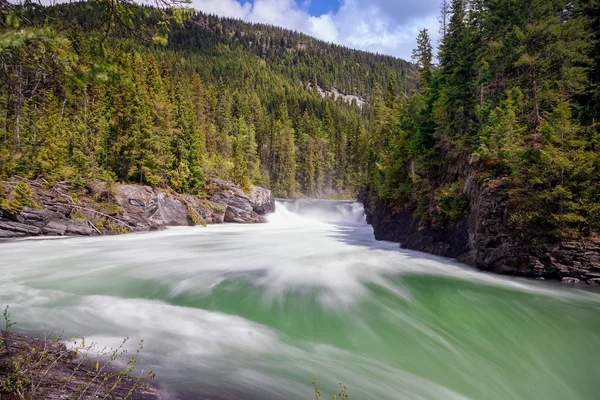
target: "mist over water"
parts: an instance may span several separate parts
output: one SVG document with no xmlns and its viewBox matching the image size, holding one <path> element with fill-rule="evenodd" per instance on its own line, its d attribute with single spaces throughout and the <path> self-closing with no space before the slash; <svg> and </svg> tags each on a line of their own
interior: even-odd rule
<svg viewBox="0 0 600 400">
<path fill-rule="evenodd" d="M 49 329 L 64 330 L 67 337 L 86 336 L 86 340 L 116 347 L 128 335 L 133 347 L 140 338 L 146 342 L 138 367 L 155 370 L 158 384 L 173 398 L 266 399 L 304 399 L 311 395 L 311 376 L 316 375 L 321 390 L 332 394 L 340 382 L 346 384 L 351 399 L 574 399 L 600 399 L 600 293 L 546 283 L 484 274 L 450 260 L 399 249 L 397 244 L 375 241 L 359 203 L 326 201 L 280 201 L 268 224 L 173 228 L 159 232 L 108 237 L 0 242 L 0 304 L 9 304 L 19 331 L 35 335 Z"/>
</svg>

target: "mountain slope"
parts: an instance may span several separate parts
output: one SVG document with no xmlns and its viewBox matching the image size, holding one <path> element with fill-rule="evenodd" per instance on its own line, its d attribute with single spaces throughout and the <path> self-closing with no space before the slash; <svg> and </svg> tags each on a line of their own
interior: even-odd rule
<svg viewBox="0 0 600 400">
<path fill-rule="evenodd" d="M 46 8 L 28 4 L 13 15 L 27 25 L 28 37 L 5 28 L 8 45 L 4 52 L 0 101 L 3 122 L 0 126 L 0 139 L 4 144 L 0 154 L 0 173 L 7 175 L 43 176 L 50 180 L 72 180 L 82 183 L 89 179 L 106 179 L 172 187 L 178 191 L 200 193 L 206 178 L 232 179 L 245 187 L 255 184 L 272 188 L 278 196 L 350 196 L 359 181 L 366 176 L 365 158 L 371 109 L 362 102 L 376 95 L 379 86 L 392 79 L 402 82 L 403 90 L 410 91 L 410 65 L 401 60 L 335 46 L 286 30 L 195 13 L 179 23 L 169 19 L 168 42 L 160 35 L 167 32 L 159 11 L 152 8 L 135 6 L 115 22 L 101 3 L 85 2 Z M 344 101 L 346 95 L 355 95 L 361 103 Z M 342 94 L 336 102 L 327 92 Z"/>
</svg>

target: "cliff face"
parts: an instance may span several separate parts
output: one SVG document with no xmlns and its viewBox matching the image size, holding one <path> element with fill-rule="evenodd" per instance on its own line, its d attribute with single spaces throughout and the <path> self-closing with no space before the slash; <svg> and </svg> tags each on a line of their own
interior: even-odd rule
<svg viewBox="0 0 600 400">
<path fill-rule="evenodd" d="M 66 184 L 49 185 L 43 182 L 29 181 L 37 208 L 26 207 L 17 214 L 12 214 L 0 208 L 0 238 L 14 238 L 30 236 L 89 236 L 106 234 L 151 231 L 161 229 L 168 226 L 181 226 L 215 224 L 226 222 L 239 223 L 257 223 L 266 222 L 265 215 L 274 211 L 274 198 L 269 190 L 259 187 L 252 187 L 248 193 L 243 191 L 236 183 L 218 180 L 210 180 L 205 187 L 207 194 L 203 198 L 185 194 L 177 194 L 170 191 L 143 185 L 127 184 L 118 184 L 110 186 L 100 183 L 91 183 L 83 189 L 74 191 Z"/>
<path fill-rule="evenodd" d="M 482 270 L 496 273 L 562 281 L 568 283 L 584 283 L 592 285 L 600 285 L 600 241 L 595 238 L 587 238 L 576 242 L 555 240 L 541 236 L 531 240 L 520 239 L 511 222 L 509 210 L 504 206 L 505 197 L 500 190 L 488 184 L 476 184 L 472 174 L 466 177 L 463 192 L 469 204 L 467 215 L 461 218 L 431 226 L 421 226 L 412 209 L 397 210 L 393 204 L 364 193 L 359 196 L 364 205 L 368 223 L 372 224 L 376 239 L 398 242 L 402 248 L 425 252 L 446 257 L 450 257 Z"/>
</svg>

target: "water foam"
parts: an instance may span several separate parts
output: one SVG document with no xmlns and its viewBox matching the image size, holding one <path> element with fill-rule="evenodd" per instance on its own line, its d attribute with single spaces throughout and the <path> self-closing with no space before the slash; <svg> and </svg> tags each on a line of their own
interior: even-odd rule
<svg viewBox="0 0 600 400">
<path fill-rule="evenodd" d="M 411 398 L 432 399 L 463 398 L 518 399 L 530 382 L 519 380 L 522 375 L 538 381 L 534 398 L 577 398 L 578 388 L 560 368 L 561 364 L 585 377 L 586 350 L 600 344 L 597 322 L 600 294 L 477 272 L 454 261 L 400 249 L 397 243 L 376 242 L 360 202 L 279 201 L 267 224 L 175 228 L 146 234 L 47 241 L 14 241 L 0 244 L 0 303 L 10 304 L 19 328 L 31 333 L 46 327 L 64 329 L 68 335 L 84 335 L 102 345 L 117 346 L 124 336 L 146 340 L 143 368 L 151 368 L 185 398 L 214 395 L 226 398 L 264 399 L 303 398 L 310 394 L 310 376 L 317 375 L 326 389 L 334 389 L 337 381 L 349 384 L 351 398 Z M 551 364 L 552 352 L 544 352 L 551 345 L 565 362 Z M 528 376 L 538 370 L 544 374 Z"/>
</svg>

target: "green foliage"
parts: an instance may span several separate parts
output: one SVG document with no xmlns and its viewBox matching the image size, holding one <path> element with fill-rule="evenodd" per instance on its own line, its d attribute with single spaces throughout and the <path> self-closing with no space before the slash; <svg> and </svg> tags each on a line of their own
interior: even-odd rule
<svg viewBox="0 0 600 400">
<path fill-rule="evenodd" d="M 2 200 L 1 207 L 9 213 L 14 215 L 18 214 L 22 211 L 24 207 L 37 207 L 36 203 L 33 196 L 33 192 L 26 182 L 22 181 L 17 182 L 10 196 L 11 198 Z"/>
<path fill-rule="evenodd" d="M 423 88 L 427 88 L 431 81 L 433 63 L 432 65 L 433 57 L 433 51 L 428 31 L 427 29 L 424 29 L 419 32 L 417 39 L 417 48 L 413 50 L 412 57 L 419 69 L 421 80 L 421 84 Z"/>
<path fill-rule="evenodd" d="M 332 395 L 331 400 L 340 399 L 345 399 L 349 398 L 348 394 L 347 393 L 347 388 L 345 385 L 344 387 L 342 383 L 339 383 L 340 388 L 338 394 Z M 312 384 L 313 386 L 313 390 L 315 398 L 315 400 L 324 400 L 323 395 L 321 391 L 317 388 L 316 382 L 317 378 L 313 376 Z"/>
<path fill-rule="evenodd" d="M 456 182 L 442 186 L 435 195 L 435 199 L 438 205 L 438 210 L 441 217 L 446 219 L 453 220 L 460 218 L 467 212 L 468 206 L 467 200 L 462 192 L 461 184 Z"/>
<path fill-rule="evenodd" d="M 171 187 L 179 193 L 198 193 L 207 177 L 235 180 L 244 190 L 255 184 L 271 187 L 279 196 L 312 195 L 355 190 L 359 178 L 366 179 L 369 104 L 363 106 L 322 96 L 317 89 L 368 98 L 376 86 L 391 82 L 389 102 L 393 103 L 398 91 L 408 91 L 407 74 L 413 68 L 404 61 L 327 44 L 305 36 L 269 26 L 250 24 L 183 10 L 156 10 L 121 0 L 115 3 L 102 1 L 33 8 L 15 6 L 15 10 L 27 11 L 26 28 L 37 33 L 24 36 L 18 46 L 7 44 L 0 78 L 0 175 L 41 176 L 52 182 L 68 180 L 78 187 L 93 179 L 132 182 Z M 4 39 L 20 35 L 16 27 L 3 30 Z M 158 38 L 160 47 L 135 37 Z M 165 23 L 164 13 L 173 13 L 172 21 Z M 107 11 L 113 22 L 103 26 Z"/>
<path fill-rule="evenodd" d="M 103 348 L 95 344 L 86 343 L 85 338 L 76 338 L 63 343 L 63 338 L 59 336 L 40 340 L 40 346 L 31 347 L 26 341 L 11 332 L 15 324 L 10 318 L 9 307 L 5 307 L 4 314 L 5 327 L 1 334 L 3 339 L 0 343 L 8 359 L 6 365 L 0 365 L 0 395 L 23 400 L 29 399 L 46 398 L 46 389 L 57 382 L 45 382 L 49 373 L 60 364 L 69 364 L 73 372 L 61 382 L 63 389 L 71 385 L 78 384 L 77 392 L 72 393 L 75 399 L 87 398 L 86 394 L 108 398 L 114 398 L 123 385 L 129 392 L 119 398 L 129 399 L 139 391 L 146 391 L 148 387 L 143 380 L 156 376 L 152 371 L 143 375 L 133 375 L 138 357 L 144 346 L 144 340 L 140 341 L 134 355 L 128 356 L 128 351 L 124 348 L 130 338 L 125 339 L 117 349 Z M 92 359 L 93 354 L 99 359 Z"/>
<path fill-rule="evenodd" d="M 594 33 L 599 22 L 597 6 L 564 0 L 529 0 L 521 2 L 500 2 L 493 0 L 452 0 L 450 8 L 451 14 L 438 54 L 440 65 L 430 73 L 426 66 L 429 58 L 426 31 L 420 32 L 414 56 L 419 66 L 422 90 L 392 105 L 377 98 L 373 100 L 374 118 L 370 148 L 371 156 L 369 189 L 399 208 L 406 207 L 416 210 L 423 224 L 456 219 L 468 212 L 468 204 L 462 192 L 462 182 L 474 177 L 504 198 L 516 233 L 524 238 L 547 236 L 559 238 L 577 238 L 599 230 L 600 179 L 599 130 L 596 120 L 600 62 L 594 50 L 600 48 L 600 40 Z M 398 120 L 389 117 L 387 112 L 397 112 Z"/>
</svg>

